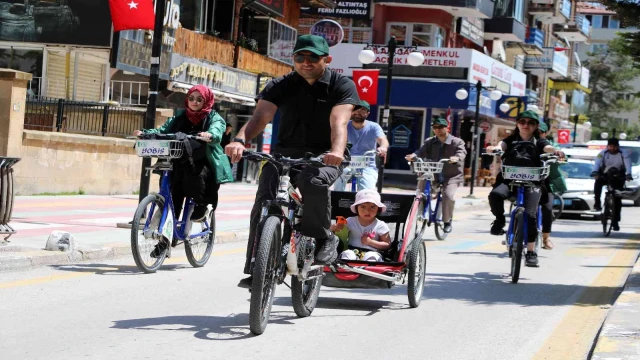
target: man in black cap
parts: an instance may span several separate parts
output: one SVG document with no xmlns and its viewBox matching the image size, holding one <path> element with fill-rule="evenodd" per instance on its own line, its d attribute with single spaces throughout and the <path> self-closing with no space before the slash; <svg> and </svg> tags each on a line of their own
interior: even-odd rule
<svg viewBox="0 0 640 360">
<path fill-rule="evenodd" d="M 327 42 L 322 36 L 304 35 L 298 38 L 293 50 L 294 72 L 272 80 L 257 97 L 257 105 L 252 117 L 225 149 L 226 154 L 235 162 L 239 161 L 245 148 L 244 144 L 258 135 L 273 118 L 279 109 L 280 115 L 278 135 L 271 152 L 294 158 L 302 158 L 308 152 L 318 155 L 324 154 L 324 162 L 327 166 L 321 168 L 307 167 L 291 180 L 300 189 L 305 205 L 302 222 L 302 234 L 319 240 L 315 260 L 320 263 L 333 262 L 337 256 L 337 247 L 339 240 L 330 230 L 330 217 L 329 188 L 342 173 L 341 162 L 349 157 L 346 151 L 347 135 L 347 124 L 354 108 L 360 102 L 354 82 L 347 77 L 332 71 L 327 67 L 332 60 Z M 274 198 L 279 180 L 277 171 L 273 166 L 265 165 L 262 169 L 255 201 L 251 214 L 250 231 L 244 270 L 245 274 L 250 274 L 254 239 L 261 234 L 256 233 L 263 202 Z M 252 280 L 251 276 L 238 283 L 242 287 L 251 287 Z"/>
<path fill-rule="evenodd" d="M 624 188 L 624 178 L 629 181 L 632 180 L 632 165 L 631 160 L 628 155 L 619 148 L 619 142 L 617 138 L 612 138 L 608 140 L 607 149 L 601 151 L 596 158 L 593 169 L 592 176 L 596 178 L 594 187 L 595 207 L 595 211 L 601 211 L 601 201 L 602 187 L 608 183 L 608 176 L 612 177 L 612 184 L 616 190 Z M 616 204 L 614 218 L 612 222 L 613 230 L 619 231 L 619 222 L 621 218 L 621 197 L 613 197 Z M 613 180 L 613 176 L 617 173 L 617 179 Z"/>
<path fill-rule="evenodd" d="M 461 139 L 450 135 L 448 129 L 448 121 L 442 117 L 438 117 L 433 120 L 432 128 L 435 136 L 426 139 L 422 147 L 415 153 L 410 154 L 405 157 L 408 161 L 413 160 L 416 156 L 431 161 L 439 161 L 440 159 L 449 158 L 451 163 L 444 163 L 442 172 L 436 176 L 435 182 L 443 184 L 442 213 L 444 228 L 444 232 L 449 233 L 452 229 L 451 225 L 455 203 L 455 194 L 457 189 L 464 179 L 463 166 L 466 153 L 465 142 Z M 422 186 L 419 182 L 419 188 L 422 189 Z"/>
</svg>

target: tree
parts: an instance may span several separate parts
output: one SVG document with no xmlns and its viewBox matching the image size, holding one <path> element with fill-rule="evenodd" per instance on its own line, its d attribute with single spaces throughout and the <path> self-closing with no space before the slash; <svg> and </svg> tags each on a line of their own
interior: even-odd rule
<svg viewBox="0 0 640 360">
<path fill-rule="evenodd" d="M 587 115 L 594 126 L 593 134 L 597 136 L 601 128 L 608 129 L 617 125 L 620 132 L 628 130 L 622 124 L 614 124 L 614 118 L 611 114 L 632 110 L 640 107 L 635 96 L 625 99 L 621 94 L 635 92 L 631 82 L 640 75 L 640 68 L 635 67 L 629 55 L 624 53 L 625 40 L 619 37 L 609 42 L 607 50 L 603 52 L 589 53 L 589 59 L 583 63 L 590 70 L 590 81 L 591 93 L 588 99 Z"/>
<path fill-rule="evenodd" d="M 640 28 L 640 2 L 637 0 L 600 0 L 599 2 L 606 6 L 610 10 L 615 11 L 625 27 L 635 27 Z M 636 31 L 637 32 L 620 32 L 619 35 L 622 40 L 622 46 L 620 51 L 624 54 L 630 56 L 630 59 L 636 67 L 640 68 L 640 32 Z"/>
</svg>

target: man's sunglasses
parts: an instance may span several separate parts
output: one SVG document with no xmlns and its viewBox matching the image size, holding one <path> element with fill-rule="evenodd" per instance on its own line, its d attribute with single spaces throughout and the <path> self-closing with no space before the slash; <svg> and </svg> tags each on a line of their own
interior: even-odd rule
<svg viewBox="0 0 640 360">
<path fill-rule="evenodd" d="M 436 130 L 444 129 L 445 127 L 446 126 L 439 125 L 437 126 L 432 126 L 433 129 Z"/>
<path fill-rule="evenodd" d="M 530 126 L 534 126 L 538 124 L 538 122 L 534 120 L 528 120 L 528 121 L 524 119 L 519 119 L 517 122 L 518 124 L 523 125 L 528 124 Z"/>
<path fill-rule="evenodd" d="M 300 63 L 300 64 L 305 62 L 305 59 L 314 64 L 319 62 L 321 58 L 319 55 L 312 54 L 308 55 L 297 54 L 293 56 L 293 58 L 296 63 Z"/>
</svg>

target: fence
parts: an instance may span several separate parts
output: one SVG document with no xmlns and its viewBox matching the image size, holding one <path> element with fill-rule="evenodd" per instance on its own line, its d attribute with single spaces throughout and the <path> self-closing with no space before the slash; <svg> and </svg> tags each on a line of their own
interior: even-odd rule
<svg viewBox="0 0 640 360">
<path fill-rule="evenodd" d="M 102 103 L 74 101 L 62 99 L 35 97 L 27 97 L 24 128 L 29 130 L 52 131 L 71 133 L 120 137 L 124 137 L 131 134 L 134 130 L 143 128 L 146 111 L 141 109 L 127 108 Z"/>
</svg>

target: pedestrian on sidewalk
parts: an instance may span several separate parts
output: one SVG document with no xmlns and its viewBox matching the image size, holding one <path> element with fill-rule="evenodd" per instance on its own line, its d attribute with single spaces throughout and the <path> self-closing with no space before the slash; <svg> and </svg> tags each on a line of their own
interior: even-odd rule
<svg viewBox="0 0 640 360">
<path fill-rule="evenodd" d="M 448 128 L 449 123 L 444 117 L 438 117 L 433 120 L 432 128 L 435 136 L 426 139 L 423 145 L 416 153 L 408 154 L 404 159 L 410 161 L 417 157 L 423 158 L 427 161 L 439 161 L 445 158 L 450 158 L 450 163 L 444 163 L 442 172 L 435 177 L 434 183 L 443 185 L 442 206 L 442 212 L 444 227 L 444 232 L 449 233 L 452 229 L 452 220 L 455 204 L 455 194 L 457 189 L 464 180 L 464 175 L 463 171 L 464 159 L 467 154 L 464 141 L 450 134 Z M 422 184 L 418 183 L 419 188 L 422 188 Z"/>
<path fill-rule="evenodd" d="M 383 130 L 378 123 L 367 120 L 370 113 L 370 105 L 365 101 L 361 101 L 360 105 L 352 113 L 351 119 L 347 125 L 347 141 L 351 144 L 350 153 L 351 156 L 362 156 L 369 151 L 376 151 L 379 156 L 386 158 L 387 151 L 389 143 Z M 357 190 L 368 189 L 375 189 L 378 178 L 378 172 L 374 161 L 368 167 L 362 170 L 362 177 L 357 179 Z M 345 187 L 345 178 L 339 177 L 334 186 L 334 190 L 339 191 L 344 191 Z"/>
<path fill-rule="evenodd" d="M 232 181 L 230 164 L 220 144 L 225 128 L 226 121 L 213 109 L 214 101 L 214 94 L 209 88 L 203 85 L 195 85 L 188 92 L 185 101 L 185 109 L 180 109 L 160 127 L 156 129 L 136 130 L 132 135 L 137 136 L 144 134 L 170 134 L 183 133 L 189 135 L 196 135 L 211 140 L 206 144 L 193 140 L 189 140 L 193 151 L 191 157 L 185 151 L 183 157 L 173 161 L 173 170 L 171 174 L 171 187 L 176 217 L 180 214 L 186 196 L 193 199 L 196 205 L 191 216 L 191 221 L 203 221 L 207 215 L 207 205 L 211 204 L 214 212 L 218 202 L 218 192 L 220 184 Z"/>
</svg>

